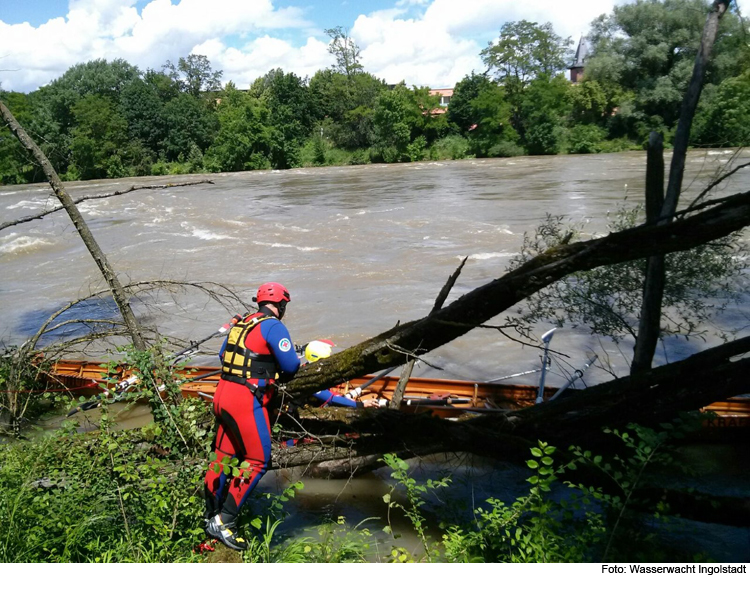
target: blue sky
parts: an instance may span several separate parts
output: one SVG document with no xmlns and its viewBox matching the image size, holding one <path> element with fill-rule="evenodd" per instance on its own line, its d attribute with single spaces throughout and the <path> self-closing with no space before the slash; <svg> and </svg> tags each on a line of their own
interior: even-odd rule
<svg viewBox="0 0 750 591">
<path fill-rule="evenodd" d="M 224 82 L 231 80 L 241 88 L 248 87 L 255 78 L 276 67 L 307 77 L 331 65 L 324 29 L 340 25 L 347 28 L 362 50 L 361 60 L 366 70 L 391 83 L 400 82 L 433 87 L 450 87 L 473 70 L 484 70 L 478 53 L 497 36 L 503 23 L 523 19 L 552 23 L 558 34 L 578 39 L 593 18 L 626 0 L 537 0 L 531 4 L 509 0 L 41 0 L 0 0 L 0 88 L 28 93 L 58 77 L 74 64 L 96 59 L 124 59 L 138 67 L 159 69 L 164 62 L 194 53 L 206 55 L 214 68 L 224 71 Z"/>
</svg>

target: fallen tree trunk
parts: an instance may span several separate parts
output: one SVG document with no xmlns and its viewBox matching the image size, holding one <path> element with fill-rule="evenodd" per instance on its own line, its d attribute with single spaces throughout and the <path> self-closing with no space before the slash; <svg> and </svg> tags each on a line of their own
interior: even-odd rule
<svg viewBox="0 0 750 591">
<path fill-rule="evenodd" d="M 750 336 L 697 354 L 681 361 L 578 391 L 557 400 L 516 411 L 498 411 L 467 420 L 455 422 L 434 418 L 428 415 L 376 410 L 359 411 L 341 408 L 315 409 L 299 421 L 313 441 L 296 447 L 281 448 L 273 452 L 276 465 L 287 467 L 387 453 L 396 453 L 411 457 L 441 452 L 464 452 L 521 463 L 528 459 L 530 446 L 540 439 L 566 450 L 569 444 L 584 444 L 600 437 L 604 426 L 616 428 L 635 422 L 653 426 L 672 419 L 681 411 L 696 410 L 716 401 L 745 393 L 750 389 L 750 358 L 731 360 L 750 351 Z M 321 443 L 313 442 L 322 435 Z"/>
<path fill-rule="evenodd" d="M 749 386 L 750 358 L 732 360 L 750 351 L 750 336 L 694 355 L 688 359 L 571 393 L 564 398 L 516 411 L 485 414 L 464 421 L 452 422 L 422 414 L 414 415 L 387 410 L 314 409 L 298 423 L 308 431 L 308 438 L 304 445 L 274 448 L 273 463 L 279 467 L 307 466 L 306 474 L 334 478 L 348 477 L 360 470 L 380 467 L 379 458 L 385 453 L 395 453 L 404 458 L 441 453 L 468 453 L 524 465 L 530 457 L 530 449 L 539 439 L 558 447 L 557 462 L 564 463 L 571 458 L 566 451 L 570 445 L 600 444 L 603 427 L 622 428 L 631 422 L 654 426 L 672 419 L 678 412 L 698 409 L 712 402 L 748 392 Z M 663 489 L 646 488 L 635 492 L 634 500 L 666 500 L 672 507 L 670 511 L 695 520 L 738 525 L 750 523 L 750 506 L 740 498 L 721 498 Z M 578 482 L 599 486 L 611 494 L 621 494 L 619 486 L 595 466 L 581 467 L 575 477 Z"/>
<path fill-rule="evenodd" d="M 571 273 L 691 248 L 728 235 L 750 224 L 750 190 L 724 199 L 695 215 L 659 226 L 641 226 L 611 234 L 602 238 L 561 246 L 547 251 L 499 278 L 474 290 L 427 317 L 401 325 L 335 355 L 303 368 L 287 386 L 287 390 L 294 395 L 308 395 L 358 376 L 406 363 L 415 350 L 430 351 L 455 339 L 510 308 L 537 291 Z"/>
</svg>

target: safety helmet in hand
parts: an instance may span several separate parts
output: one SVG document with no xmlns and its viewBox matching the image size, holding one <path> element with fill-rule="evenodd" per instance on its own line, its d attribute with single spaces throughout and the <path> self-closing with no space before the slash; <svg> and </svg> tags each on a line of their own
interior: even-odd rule
<svg viewBox="0 0 750 591">
<path fill-rule="evenodd" d="M 307 361 L 312 363 L 321 359 L 329 357 L 332 353 L 332 349 L 334 345 L 331 341 L 325 340 L 314 340 L 307 344 L 305 348 L 304 354 Z"/>
</svg>

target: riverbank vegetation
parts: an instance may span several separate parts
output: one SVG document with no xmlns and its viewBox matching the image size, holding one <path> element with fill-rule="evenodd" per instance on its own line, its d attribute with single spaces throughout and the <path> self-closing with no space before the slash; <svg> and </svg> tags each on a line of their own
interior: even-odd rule
<svg viewBox="0 0 750 591">
<path fill-rule="evenodd" d="M 659 547 L 650 524 L 668 509 L 663 502 L 647 504 L 637 500 L 637 491 L 647 485 L 647 474 L 671 462 L 670 439 L 690 429 L 690 421 L 677 420 L 658 432 L 633 425 L 625 431 L 615 433 L 617 454 L 610 460 L 575 447 L 563 451 L 541 442 L 527 452 L 528 491 L 516 499 L 479 498 L 470 509 L 451 499 L 451 477 L 418 480 L 408 462 L 388 453 L 383 461 L 391 476 L 389 492 L 382 497 L 384 511 L 351 525 L 342 516 L 332 522 L 324 521 L 304 531 L 285 525 L 295 496 L 304 493 L 302 483 L 292 482 L 281 493 L 255 495 L 241 523 L 249 542 L 249 549 L 241 555 L 222 547 L 207 551 L 202 526 L 203 502 L 199 495 L 208 460 L 211 420 L 208 406 L 192 400 L 166 404 L 148 388 L 132 393 L 132 399 L 149 396 L 156 420 L 139 430 L 117 431 L 105 403 L 97 431 L 78 434 L 72 421 L 59 431 L 0 446 L 0 509 L 5 517 L 0 523 L 0 559 L 4 562 L 419 562 L 572 562 L 610 560 L 689 560 L 695 558 Z M 579 486 L 575 476 L 580 472 L 597 475 L 603 486 Z M 414 531 L 395 531 L 391 519 L 398 516 Z"/>
<path fill-rule="evenodd" d="M 221 86 L 221 71 L 215 71 L 206 57 L 193 54 L 145 73 L 122 59 L 98 60 L 73 66 L 59 78 L 32 93 L 0 92 L 0 97 L 44 151 L 64 180 L 229 171 L 430 160 L 617 151 L 643 148 L 651 131 L 662 132 L 667 145 L 671 144 L 708 7 L 704 0 L 644 0 L 617 7 L 591 24 L 583 79 L 572 85 L 562 73 L 573 63 L 572 40 L 559 37 L 550 25 L 522 21 L 505 23 L 497 39 L 480 53 L 487 70 L 458 80 L 446 111 L 427 88 L 377 79 L 361 66 L 359 47 L 341 28 L 327 30 L 335 65 L 308 79 L 276 68 L 254 81 L 234 81 Z M 692 146 L 742 146 L 750 142 L 750 51 L 748 26 L 734 7 L 723 18 L 691 136 Z M 4 128 L 0 130 L 0 184 L 44 181 L 42 172 Z"/>
</svg>

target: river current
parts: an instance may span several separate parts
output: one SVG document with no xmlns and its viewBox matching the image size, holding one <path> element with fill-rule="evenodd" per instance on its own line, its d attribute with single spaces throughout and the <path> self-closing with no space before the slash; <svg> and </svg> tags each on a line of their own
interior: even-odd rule
<svg viewBox="0 0 750 591">
<path fill-rule="evenodd" d="M 81 203 L 79 207 L 108 258 L 124 282 L 151 280 L 211 281 L 236 289 L 248 303 L 259 283 L 281 281 L 293 294 L 285 321 L 295 341 L 302 344 L 316 338 L 331 338 L 340 350 L 397 324 L 427 315 L 443 284 L 465 255 L 470 257 L 447 302 L 501 275 L 522 246 L 524 233 L 533 231 L 549 214 L 566 216 L 571 222 L 588 222 L 584 231 L 593 234 L 606 231 L 606 217 L 623 205 L 643 202 L 645 153 L 473 160 L 127 179 L 67 183 L 73 197 L 110 193 L 131 187 L 210 179 L 214 183 L 135 192 Z M 19 344 L 36 330 L 44 318 L 68 302 L 104 286 L 98 271 L 64 211 L 0 231 L 0 345 Z M 427 355 L 414 374 L 449 378 L 486 380 L 539 367 L 539 352 L 508 340 L 493 329 L 480 329 Z M 196 341 L 227 321 L 228 313 L 200 293 L 189 291 L 175 301 L 166 293 L 151 300 L 145 319 L 165 333 Z M 39 213 L 59 204 L 47 184 L 0 187 L 0 223 Z M 685 206 L 731 160 L 732 150 L 690 152 L 682 201 Z M 584 329 L 564 329 L 557 332 L 553 346 L 569 356 L 570 366 L 553 367 L 548 383 L 564 383 L 565 371 L 581 365 L 602 344 Z M 633 343 L 603 343 L 610 367 L 624 374 Z M 674 340 L 665 350 L 671 360 L 686 356 L 705 343 Z M 750 168 L 746 168 L 719 187 L 720 194 L 730 194 L 748 186 Z M 609 379 L 608 373 L 593 367 L 585 376 L 589 383 Z M 535 383 L 539 375 L 532 374 L 515 381 Z M 741 323 L 734 310 L 723 321 Z M 750 160 L 747 150 L 733 165 Z M 215 363 L 215 358 L 206 357 L 195 361 Z"/>
</svg>

